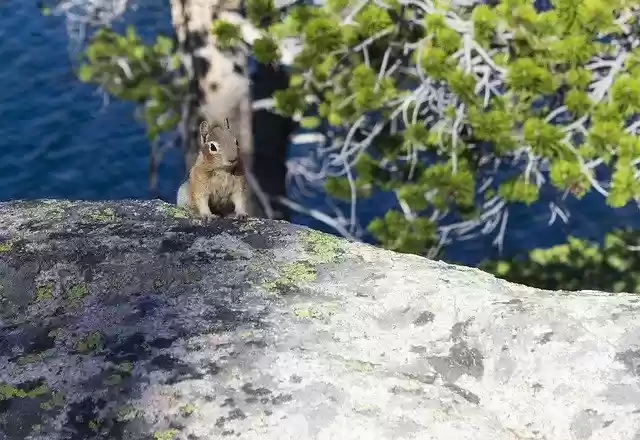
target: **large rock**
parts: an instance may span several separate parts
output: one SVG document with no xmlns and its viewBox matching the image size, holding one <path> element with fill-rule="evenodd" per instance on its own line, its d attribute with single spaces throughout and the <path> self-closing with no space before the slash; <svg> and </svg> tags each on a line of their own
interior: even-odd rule
<svg viewBox="0 0 640 440">
<path fill-rule="evenodd" d="M 508 283 L 480 271 L 350 243 L 312 230 L 277 221 L 222 219 L 204 224 L 171 205 L 155 202 L 80 203 L 47 201 L 0 203 L 0 439 L 220 439 L 448 439 L 558 439 L 640 440 L 640 296 L 589 292 L 547 292 Z"/>
</svg>

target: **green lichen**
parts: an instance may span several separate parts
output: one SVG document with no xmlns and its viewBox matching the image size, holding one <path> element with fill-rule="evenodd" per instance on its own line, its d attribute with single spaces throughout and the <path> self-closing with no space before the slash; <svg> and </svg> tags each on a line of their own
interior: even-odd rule
<svg viewBox="0 0 640 440">
<path fill-rule="evenodd" d="M 67 209 L 74 205 L 72 202 L 64 200 L 55 200 L 52 199 L 48 200 L 43 200 L 34 208 L 34 212 L 30 213 L 32 217 L 37 217 L 41 219 L 58 221 L 63 220 L 67 213 Z"/>
<path fill-rule="evenodd" d="M 47 350 L 37 353 L 33 353 L 20 357 L 17 361 L 18 366 L 23 366 L 29 364 L 34 364 L 40 362 L 53 354 L 53 350 Z"/>
<path fill-rule="evenodd" d="M 309 306 L 305 307 L 301 306 L 294 308 L 293 312 L 297 317 L 302 318 L 316 319 L 328 322 L 329 319 L 335 312 L 336 305 L 332 304 L 325 305 L 320 305 L 322 306 L 314 305 L 313 307 Z"/>
<path fill-rule="evenodd" d="M 309 318 L 320 319 L 325 317 L 325 316 L 322 312 L 322 311 L 312 308 L 295 308 L 293 312 L 297 317 L 304 318 Z"/>
<path fill-rule="evenodd" d="M 192 213 L 189 209 L 184 207 L 180 207 L 168 204 L 164 204 L 159 207 L 159 209 L 165 216 L 180 219 L 185 219 L 193 217 Z"/>
<path fill-rule="evenodd" d="M 278 288 L 278 284 L 274 281 L 264 281 L 261 285 L 263 288 L 269 291 L 272 291 L 277 289 Z"/>
<path fill-rule="evenodd" d="M 175 436 L 179 431 L 176 429 L 171 429 L 165 430 L 154 433 L 154 440 L 173 440 Z"/>
<path fill-rule="evenodd" d="M 310 318 L 314 315 L 313 311 L 309 309 L 294 309 L 294 314 L 299 317 Z"/>
<path fill-rule="evenodd" d="M 92 352 L 101 350 L 103 348 L 104 340 L 102 335 L 99 331 L 95 331 L 88 334 L 83 338 L 79 340 L 74 343 L 74 349 L 78 352 L 82 354 L 87 354 Z"/>
<path fill-rule="evenodd" d="M 123 379 L 119 374 L 113 374 L 109 376 L 103 381 L 103 382 L 105 386 L 113 386 L 117 385 L 121 383 Z"/>
<path fill-rule="evenodd" d="M 253 332 L 249 330 L 245 331 L 240 332 L 238 336 L 243 339 L 247 339 L 248 338 L 253 337 Z"/>
<path fill-rule="evenodd" d="M 47 208 L 47 209 L 52 207 L 60 209 L 68 208 L 72 206 L 73 206 L 73 202 L 72 202 L 68 200 L 48 199 L 42 199 L 44 200 L 40 200 L 40 207 L 42 207 Z"/>
<path fill-rule="evenodd" d="M 133 370 L 133 366 L 131 362 L 126 361 L 116 365 L 115 366 L 114 368 L 118 371 L 125 373 L 129 373 Z"/>
<path fill-rule="evenodd" d="M 119 408 L 116 412 L 116 420 L 120 422 L 128 421 L 136 418 L 138 414 L 137 409 L 130 405 L 126 405 Z"/>
<path fill-rule="evenodd" d="M 105 386 L 114 386 L 119 385 L 123 381 L 125 377 L 129 376 L 134 367 L 130 362 L 126 361 L 119 364 L 115 364 L 111 369 L 109 376 L 102 381 Z"/>
<path fill-rule="evenodd" d="M 87 427 L 88 426 L 92 431 L 97 432 L 99 431 L 100 427 L 99 421 L 94 419 L 90 420 L 89 420 Z"/>
<path fill-rule="evenodd" d="M 315 280 L 317 276 L 317 271 L 312 265 L 305 261 L 296 261 L 282 266 L 281 275 L 278 279 L 278 283 L 286 285 L 309 282 L 311 282 Z"/>
<path fill-rule="evenodd" d="M 340 239 L 332 235 L 313 230 L 305 230 L 298 233 L 298 239 L 304 246 L 306 253 L 304 257 L 290 263 L 286 264 L 279 268 L 277 277 L 273 278 L 263 279 L 260 286 L 268 291 L 275 291 L 279 289 L 298 285 L 302 283 L 310 283 L 316 280 L 318 275 L 316 265 L 335 261 L 337 257 L 342 251 L 340 244 Z M 249 272 L 262 272 L 263 265 L 254 262 L 246 267 Z"/>
<path fill-rule="evenodd" d="M 376 365 L 370 362 L 363 361 L 355 359 L 346 359 L 345 362 L 348 368 L 360 372 L 372 372 Z"/>
<path fill-rule="evenodd" d="M 58 408 L 64 407 L 65 403 L 65 399 L 63 394 L 57 391 L 54 391 L 51 396 L 50 400 L 40 403 L 40 407 L 45 410 L 52 410 Z"/>
<path fill-rule="evenodd" d="M 49 390 L 48 386 L 44 383 L 42 383 L 36 387 L 32 389 L 27 391 L 21 388 L 0 381 L 0 401 L 4 401 L 9 400 L 16 398 L 33 398 L 41 396 L 47 394 Z"/>
<path fill-rule="evenodd" d="M 196 409 L 195 405 L 189 403 L 180 407 L 180 412 L 183 416 L 187 417 L 191 415 Z"/>
<path fill-rule="evenodd" d="M 87 285 L 83 282 L 79 282 L 74 284 L 69 288 L 65 292 L 64 298 L 66 302 L 69 306 L 78 306 L 82 301 L 88 294 L 88 289 Z"/>
<path fill-rule="evenodd" d="M 14 239 L 10 239 L 0 243 L 0 252 L 7 252 L 11 250 L 16 240 Z"/>
<path fill-rule="evenodd" d="M 105 223 L 112 222 L 118 220 L 118 216 L 116 212 L 113 208 L 108 207 L 103 209 L 96 209 L 92 208 L 88 210 L 83 213 L 83 218 L 92 222 L 101 222 Z"/>
<path fill-rule="evenodd" d="M 53 298 L 53 285 L 52 283 L 48 283 L 40 287 L 39 285 L 36 289 L 35 299 L 36 301 L 37 302 L 49 300 Z"/>
<path fill-rule="evenodd" d="M 41 227 L 58 223 L 66 217 L 67 213 L 67 209 L 73 205 L 70 201 L 52 200 L 40 200 L 34 205 L 30 206 L 25 209 L 25 216 L 29 221 L 33 222 L 32 227 Z"/>
<path fill-rule="evenodd" d="M 279 276 L 273 280 L 263 280 L 262 287 L 266 289 L 271 290 L 281 287 L 295 286 L 301 283 L 306 283 L 313 282 L 317 277 L 317 272 L 314 265 L 305 260 L 301 260 L 290 263 L 284 265 L 280 270 Z"/>
<path fill-rule="evenodd" d="M 335 260 L 341 250 L 340 241 L 337 237 L 326 233 L 314 230 L 305 230 L 298 233 L 300 241 L 304 244 L 307 251 L 310 255 L 309 261 L 318 264 L 331 262 Z"/>
</svg>

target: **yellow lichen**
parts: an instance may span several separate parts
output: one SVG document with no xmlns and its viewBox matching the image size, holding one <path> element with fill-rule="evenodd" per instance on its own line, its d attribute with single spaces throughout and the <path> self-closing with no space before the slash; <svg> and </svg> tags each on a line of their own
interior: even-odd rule
<svg viewBox="0 0 640 440">
<path fill-rule="evenodd" d="M 99 331 L 95 331 L 88 334 L 83 338 L 75 342 L 74 349 L 80 353 L 85 354 L 102 349 L 103 345 L 103 336 Z"/>
<path fill-rule="evenodd" d="M 74 205 L 71 201 L 50 199 L 48 200 L 41 200 L 39 204 L 34 209 L 35 212 L 30 213 L 30 217 L 37 217 L 48 220 L 61 220 L 64 218 L 67 209 Z"/>
<path fill-rule="evenodd" d="M 273 289 L 279 287 L 285 287 L 315 281 L 317 274 L 315 267 L 307 261 L 302 260 L 286 264 L 279 270 L 279 275 L 276 279 L 263 281 L 262 286 L 266 289 Z"/>
<path fill-rule="evenodd" d="M 294 308 L 293 313 L 298 317 L 303 318 L 318 319 L 324 321 L 328 321 L 329 319 L 335 312 L 336 304 L 331 304 L 317 305 L 307 306 L 302 305 Z"/>
<path fill-rule="evenodd" d="M 154 433 L 154 440 L 173 440 L 175 436 L 179 431 L 175 429 L 171 429 L 165 430 Z"/>
<path fill-rule="evenodd" d="M 103 209 L 89 209 L 83 213 L 83 217 L 93 222 L 112 222 L 117 220 L 118 216 L 116 212 L 113 208 L 108 207 Z"/>
<path fill-rule="evenodd" d="M 297 261 L 285 265 L 282 267 L 281 274 L 277 282 L 281 284 L 292 284 L 310 282 L 314 281 L 316 279 L 317 275 L 316 269 L 306 261 Z"/>
<path fill-rule="evenodd" d="M 305 246 L 307 251 L 310 255 L 310 261 L 317 264 L 330 262 L 335 260 L 340 249 L 340 242 L 338 238 L 332 235 L 322 232 L 314 230 L 306 230 L 303 232 L 299 233 L 299 238 Z"/>
<path fill-rule="evenodd" d="M 190 416 L 196 409 L 195 405 L 189 403 L 180 407 L 180 413 L 184 416 Z"/>
<path fill-rule="evenodd" d="M 46 384 L 42 384 L 35 388 L 29 391 L 25 391 L 18 387 L 4 383 L 0 383 L 0 401 L 9 400 L 15 398 L 32 398 L 40 396 L 48 393 L 49 389 Z"/>
<path fill-rule="evenodd" d="M 32 353 L 21 357 L 17 360 L 17 364 L 21 366 L 37 363 L 41 361 L 52 354 L 54 350 L 47 350 L 37 353 Z"/>
<path fill-rule="evenodd" d="M 54 391 L 51 396 L 50 400 L 44 402 L 40 404 L 40 408 L 47 410 L 51 410 L 57 407 L 63 407 L 65 403 L 65 399 L 63 394 L 57 391 Z"/>
<path fill-rule="evenodd" d="M 103 382 L 105 386 L 114 386 L 119 384 L 122 382 L 122 378 L 123 377 L 118 374 L 113 374 L 109 376 L 108 376 Z"/>
<path fill-rule="evenodd" d="M 0 243 L 0 252 L 7 252 L 11 250 L 16 240 L 12 238 L 6 241 Z"/>
<path fill-rule="evenodd" d="M 355 359 L 347 359 L 345 362 L 348 367 L 353 370 L 361 372 L 370 372 L 374 369 L 375 365 L 374 363 L 359 360 Z"/>
<path fill-rule="evenodd" d="M 88 426 L 92 431 L 97 432 L 98 432 L 100 428 L 99 421 L 94 419 L 93 419 L 88 422 Z"/>
<path fill-rule="evenodd" d="M 177 206 L 165 203 L 158 208 L 162 213 L 169 217 L 177 218 L 181 219 L 185 219 L 193 217 L 193 213 L 187 208 Z"/>
<path fill-rule="evenodd" d="M 115 369 L 121 372 L 125 373 L 129 373 L 133 370 L 133 366 L 131 362 L 126 361 L 119 364 L 115 365 Z"/>
<path fill-rule="evenodd" d="M 74 284 L 69 288 L 65 291 L 64 297 L 65 301 L 71 306 L 75 306 L 79 305 L 82 301 L 88 294 L 88 289 L 87 285 L 83 282 L 79 282 Z"/>
<path fill-rule="evenodd" d="M 37 302 L 41 301 L 45 301 L 50 299 L 53 298 L 53 285 L 50 283 L 48 283 L 42 286 L 38 286 L 36 289 L 36 294 L 35 299 Z"/>
<path fill-rule="evenodd" d="M 116 413 L 116 420 L 120 422 L 131 420 L 137 417 L 138 412 L 132 405 L 126 405 L 119 408 Z"/>
<path fill-rule="evenodd" d="M 264 289 L 269 290 L 273 290 L 277 288 L 278 286 L 276 282 L 272 281 L 264 281 L 261 285 Z"/>
</svg>

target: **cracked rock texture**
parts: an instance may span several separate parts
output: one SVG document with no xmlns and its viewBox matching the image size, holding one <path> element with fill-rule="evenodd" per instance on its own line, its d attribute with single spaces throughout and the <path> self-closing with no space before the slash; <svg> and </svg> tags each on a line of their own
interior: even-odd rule
<svg viewBox="0 0 640 440">
<path fill-rule="evenodd" d="M 0 203 L 0 440 L 123 439 L 131 440 L 210 439 L 390 439 L 458 440 L 577 439 L 640 440 L 640 297 L 626 294 L 549 292 L 508 283 L 480 271 L 347 242 L 319 232 L 277 221 L 219 219 L 207 224 L 191 218 L 187 212 L 159 201 L 79 202 L 49 201 Z"/>
</svg>

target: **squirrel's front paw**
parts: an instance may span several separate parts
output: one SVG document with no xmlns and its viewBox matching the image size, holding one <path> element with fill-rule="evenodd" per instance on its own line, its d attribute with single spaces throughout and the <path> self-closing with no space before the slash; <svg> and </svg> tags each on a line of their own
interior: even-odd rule
<svg viewBox="0 0 640 440">
<path fill-rule="evenodd" d="M 234 218 L 243 220 L 247 218 L 248 216 L 248 214 L 244 212 L 236 212 L 233 216 Z"/>
<path fill-rule="evenodd" d="M 208 222 L 209 222 L 217 218 L 218 217 L 216 214 L 210 213 L 208 214 L 206 214 L 202 215 L 202 217 L 203 221 Z"/>
</svg>

